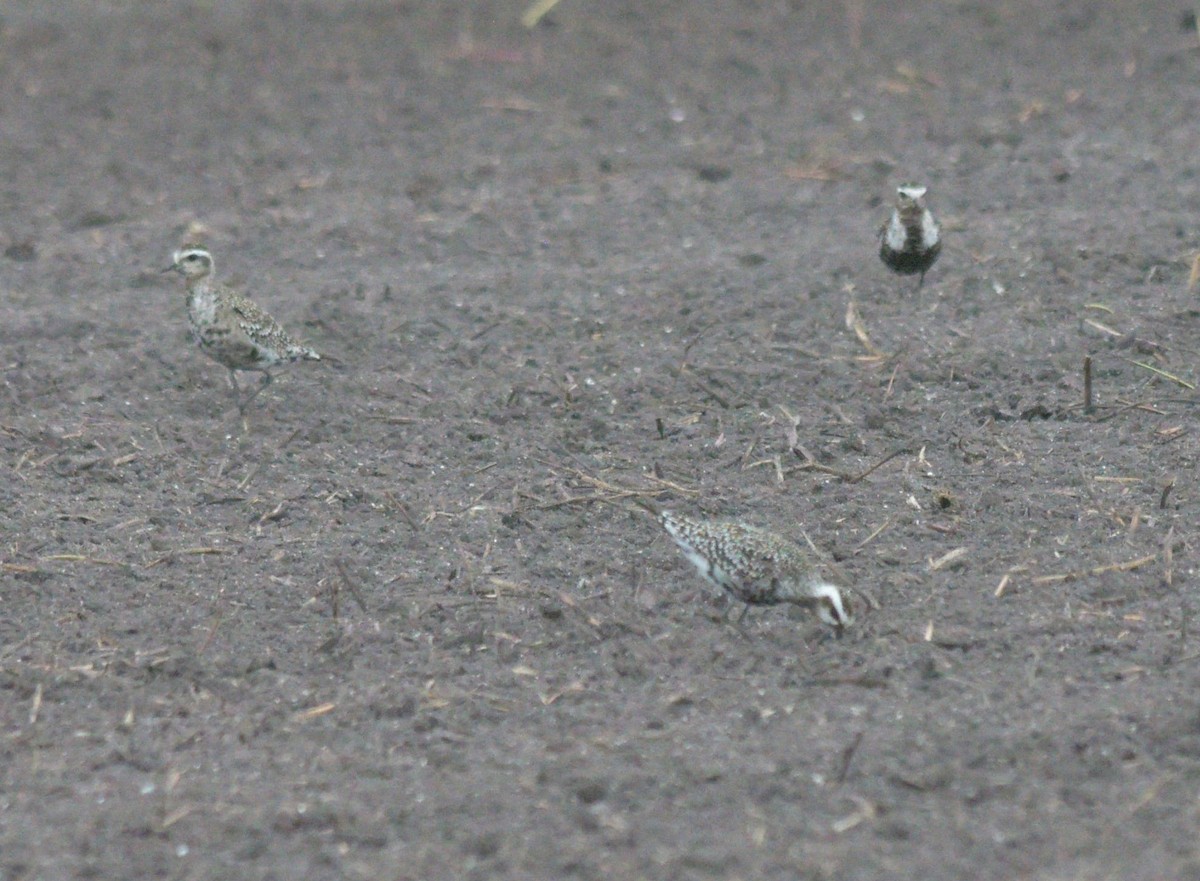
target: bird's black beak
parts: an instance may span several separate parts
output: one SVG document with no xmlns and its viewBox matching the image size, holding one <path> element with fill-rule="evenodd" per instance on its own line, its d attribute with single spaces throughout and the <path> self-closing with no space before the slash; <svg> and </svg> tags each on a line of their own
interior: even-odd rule
<svg viewBox="0 0 1200 881">
<path fill-rule="evenodd" d="M 178 267 L 178 264 L 173 264 L 161 270 L 161 274 L 164 274 L 168 272 L 177 271 Z"/>
</svg>

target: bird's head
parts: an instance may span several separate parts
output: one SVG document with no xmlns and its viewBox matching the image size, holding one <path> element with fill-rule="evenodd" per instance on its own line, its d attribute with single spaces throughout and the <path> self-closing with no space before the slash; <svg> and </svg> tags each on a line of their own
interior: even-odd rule
<svg viewBox="0 0 1200 881">
<path fill-rule="evenodd" d="M 176 271 L 188 279 L 197 279 L 211 274 L 214 267 L 213 259 L 208 249 L 198 245 L 186 245 L 173 253 L 173 264 L 162 271 Z"/>
<path fill-rule="evenodd" d="M 811 590 L 814 599 L 818 617 L 825 623 L 835 628 L 836 632 L 840 636 L 844 629 L 853 623 L 853 612 L 852 607 L 848 599 L 844 599 L 839 588 L 834 585 L 826 583 L 821 583 L 814 586 Z"/>
</svg>

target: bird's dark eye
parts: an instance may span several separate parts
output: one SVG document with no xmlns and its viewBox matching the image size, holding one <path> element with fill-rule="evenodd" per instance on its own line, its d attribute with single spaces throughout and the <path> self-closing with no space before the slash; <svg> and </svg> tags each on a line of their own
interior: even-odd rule
<svg viewBox="0 0 1200 881">
<path fill-rule="evenodd" d="M 198 254 L 187 254 L 184 259 L 191 262 L 196 262 L 200 259 Z"/>
</svg>

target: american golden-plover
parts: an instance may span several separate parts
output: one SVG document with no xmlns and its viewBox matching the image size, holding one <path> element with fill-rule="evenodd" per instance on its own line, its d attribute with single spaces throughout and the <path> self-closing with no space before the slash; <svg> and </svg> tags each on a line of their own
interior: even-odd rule
<svg viewBox="0 0 1200 881">
<path fill-rule="evenodd" d="M 835 628 L 839 635 L 853 620 L 852 609 L 838 587 L 823 580 L 817 573 L 807 554 L 796 544 L 776 534 L 735 521 L 702 521 L 667 511 L 658 512 L 659 522 L 705 578 L 714 585 L 745 605 L 742 614 L 743 618 L 751 605 L 771 605 L 789 603 L 814 609 L 821 620 Z"/>
<path fill-rule="evenodd" d="M 890 218 L 880 230 L 880 257 L 885 264 L 896 273 L 905 275 L 920 274 L 919 288 L 923 283 L 925 274 L 937 260 L 942 245 L 939 225 L 923 202 L 927 187 L 913 184 L 904 184 L 898 187 L 896 203 Z"/>
<path fill-rule="evenodd" d="M 321 354 L 296 342 L 271 316 L 252 301 L 214 279 L 214 261 L 208 249 L 197 245 L 186 245 L 173 254 L 173 264 L 162 271 L 176 271 L 186 279 L 188 315 L 193 336 L 203 351 L 214 360 L 228 369 L 241 413 L 272 380 L 270 369 L 282 363 L 300 360 L 321 360 Z M 264 376 L 259 386 L 243 399 L 236 375 L 238 370 L 260 372 Z"/>
</svg>

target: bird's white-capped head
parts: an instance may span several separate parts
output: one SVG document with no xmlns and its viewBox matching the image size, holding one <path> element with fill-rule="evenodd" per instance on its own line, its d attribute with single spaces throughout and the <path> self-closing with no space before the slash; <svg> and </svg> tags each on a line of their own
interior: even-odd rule
<svg viewBox="0 0 1200 881">
<path fill-rule="evenodd" d="M 214 264 L 212 256 L 208 249 L 200 245 L 188 244 L 173 253 L 173 264 L 162 271 L 174 271 L 179 273 L 189 280 L 201 278 L 211 274 L 214 268 Z"/>
<path fill-rule="evenodd" d="M 922 199 L 927 194 L 927 187 L 923 185 L 907 183 L 900 185 L 897 189 L 897 207 L 903 210 L 905 207 L 923 207 Z"/>
<path fill-rule="evenodd" d="M 849 599 L 843 599 L 841 592 L 837 586 L 828 583 L 820 582 L 810 586 L 810 592 L 819 618 L 825 623 L 833 627 L 840 636 L 842 631 L 853 623 L 853 611 Z"/>
</svg>

